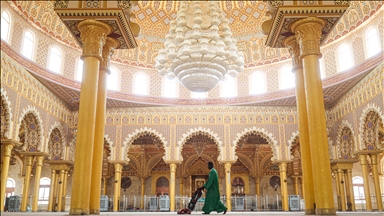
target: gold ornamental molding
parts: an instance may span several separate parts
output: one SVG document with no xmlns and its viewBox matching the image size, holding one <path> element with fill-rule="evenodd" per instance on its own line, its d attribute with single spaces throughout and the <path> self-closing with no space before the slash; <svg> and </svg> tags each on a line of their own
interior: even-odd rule
<svg viewBox="0 0 384 216">
<path fill-rule="evenodd" d="M 1 139 L 1 145 L 11 145 L 15 148 L 22 146 L 23 144 L 15 140 L 11 139 Z"/>
<path fill-rule="evenodd" d="M 376 155 L 380 154 L 384 152 L 384 150 L 361 150 L 357 151 L 353 154 L 356 155 Z"/>
<path fill-rule="evenodd" d="M 50 165 L 51 170 L 62 171 L 60 170 L 70 171 L 71 167 L 73 167 L 73 162 L 65 160 L 60 160 L 54 161 L 48 160 L 50 161 L 43 161 L 46 163 L 50 164 Z"/>
<path fill-rule="evenodd" d="M 332 29 L 337 23 L 349 6 L 350 5 L 313 5 L 311 6 L 280 6 L 277 10 L 272 22 L 265 45 L 276 48 L 284 48 L 283 40 L 288 37 L 294 35 L 290 30 L 290 25 L 296 21 L 305 18 L 310 17 L 314 17 L 321 18 L 327 22 L 322 30 L 322 34 L 320 40 L 321 45 L 325 40 Z"/>
<path fill-rule="evenodd" d="M 23 151 L 19 151 L 20 154 L 26 156 L 43 156 L 45 157 L 49 155 L 48 153 L 42 152 L 31 152 Z"/>
<path fill-rule="evenodd" d="M 80 32 L 77 27 L 78 23 L 82 21 L 87 19 L 91 19 L 104 22 L 112 27 L 113 29 L 112 33 L 107 36 L 117 40 L 119 42 L 120 46 L 115 49 L 130 49 L 135 48 L 138 46 L 135 38 L 135 34 L 132 30 L 129 22 L 126 15 L 122 9 L 116 8 L 89 9 L 79 8 L 55 8 L 55 11 L 60 18 L 66 26 L 81 47 L 83 47 L 82 41 L 80 37 Z"/>
<path fill-rule="evenodd" d="M 334 172 L 335 171 L 339 169 L 345 170 L 349 170 L 353 169 L 353 164 L 359 161 L 358 159 L 345 160 L 341 160 L 340 159 L 336 160 L 331 160 L 331 168 Z"/>
</svg>

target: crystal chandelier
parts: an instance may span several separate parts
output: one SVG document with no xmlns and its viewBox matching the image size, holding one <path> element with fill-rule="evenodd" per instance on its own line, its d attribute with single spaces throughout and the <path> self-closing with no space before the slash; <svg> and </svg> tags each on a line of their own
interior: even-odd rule
<svg viewBox="0 0 384 216">
<path fill-rule="evenodd" d="M 236 39 L 233 38 L 229 25 L 229 20 L 225 18 L 221 9 L 217 1 L 205 1 L 201 2 L 195 1 L 181 1 L 176 20 L 170 21 L 170 28 L 169 32 L 166 36 L 165 49 L 161 49 L 156 59 L 156 67 L 160 75 L 164 75 L 171 79 L 177 77 L 182 84 L 188 89 L 193 92 L 206 92 L 212 89 L 219 84 L 226 74 L 233 77 L 237 77 L 238 73 L 243 71 L 244 61 L 244 57 L 243 53 L 239 52 L 236 46 Z"/>
</svg>

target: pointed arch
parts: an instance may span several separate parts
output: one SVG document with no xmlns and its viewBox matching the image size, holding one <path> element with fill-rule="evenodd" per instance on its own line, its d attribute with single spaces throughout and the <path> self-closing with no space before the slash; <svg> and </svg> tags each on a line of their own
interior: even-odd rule
<svg viewBox="0 0 384 216">
<path fill-rule="evenodd" d="M 48 134 L 48 139 L 47 146 L 45 146 L 44 151 L 50 153 L 50 156 L 52 156 L 51 151 L 49 144 L 51 143 L 51 136 L 55 129 L 56 129 L 59 131 L 60 135 L 60 143 L 61 149 L 60 160 L 65 160 L 65 156 L 66 144 L 67 143 L 66 139 L 66 135 L 64 131 L 63 127 L 60 122 L 55 122 L 51 127 Z M 53 160 L 53 158 L 50 159 Z"/>
<path fill-rule="evenodd" d="M 12 113 L 11 102 L 8 97 L 7 94 L 6 89 L 5 91 L 2 87 L 1 89 L 1 123 L 2 121 L 1 128 L 1 136 L 0 134 L 1 139 L 5 139 L 10 138 L 10 132 L 12 120 Z"/>
<path fill-rule="evenodd" d="M 149 173 L 162 159 L 163 155 L 158 154 L 154 156 L 147 161 L 146 168 L 146 172 Z"/>
<path fill-rule="evenodd" d="M 200 158 L 207 163 L 212 160 L 211 159 L 211 157 L 210 159 L 207 155 L 203 154 L 200 156 L 199 156 L 196 154 L 193 155 L 186 160 L 184 164 L 184 171 L 187 171 L 189 167 L 193 164 Z M 213 161 L 214 165 L 216 165 L 215 162 L 214 163 Z"/>
<path fill-rule="evenodd" d="M 252 174 L 254 171 L 255 170 L 253 161 L 248 157 L 247 156 L 240 153 L 237 153 L 238 159 L 245 167 L 249 169 Z"/>
<path fill-rule="evenodd" d="M 359 134 L 362 136 L 358 139 L 360 139 L 358 143 L 359 143 L 359 149 L 357 150 L 362 150 L 365 148 L 364 143 L 364 138 L 366 130 L 365 123 L 366 125 L 366 120 L 368 116 L 371 111 L 377 113 L 382 122 L 384 121 L 384 116 L 382 110 L 381 112 L 381 108 L 373 103 L 369 104 L 368 104 L 366 108 L 363 110 L 361 118 L 360 116 Z M 376 146 L 376 147 L 380 149 L 380 146 Z M 377 144 L 378 145 L 379 145 L 378 141 Z"/>
<path fill-rule="evenodd" d="M 104 142 L 106 142 L 109 150 L 110 152 L 110 156 L 108 157 L 109 161 L 111 158 L 113 147 L 113 142 L 108 135 L 109 134 L 104 134 Z"/>
<path fill-rule="evenodd" d="M 218 148 L 219 152 L 218 160 L 220 161 L 222 157 L 223 149 L 223 144 L 219 136 L 208 128 L 205 128 L 199 127 L 197 128 L 191 128 L 187 133 L 183 133 L 181 138 L 177 143 L 177 147 L 181 150 L 187 141 L 188 140 L 194 136 L 200 134 L 205 135 L 209 137 L 214 141 Z M 179 160 L 182 161 L 183 159 L 181 154 L 177 154 L 179 155 Z"/>
<path fill-rule="evenodd" d="M 239 133 L 238 133 L 236 138 L 233 142 L 233 143 L 236 147 L 237 145 L 241 139 L 242 139 L 249 134 L 255 133 L 260 136 L 267 140 L 270 145 L 273 152 L 273 156 L 271 159 L 272 161 L 277 160 L 281 158 L 281 156 L 279 153 L 277 145 L 277 139 L 275 138 L 274 137 L 272 133 L 268 133 L 264 128 L 259 128 L 253 127 L 251 128 L 246 128 L 243 132 Z"/>
<path fill-rule="evenodd" d="M 288 148 L 289 160 L 292 160 L 294 157 L 294 155 L 290 154 L 292 148 L 292 144 L 295 140 L 295 139 L 299 137 L 299 131 L 296 131 L 292 133 L 291 136 L 288 141 Z"/>
<path fill-rule="evenodd" d="M 163 135 L 155 130 L 150 128 L 144 127 L 145 128 L 136 129 L 133 133 L 128 135 L 125 139 L 123 143 L 123 151 L 122 160 L 129 160 L 128 157 L 128 152 L 130 147 L 134 141 L 134 140 L 143 135 L 150 134 L 154 135 L 154 136 L 160 140 L 163 145 L 166 152 L 167 150 L 168 149 L 164 147 L 169 144 L 168 143 Z M 118 155 L 114 155 L 115 158 L 112 160 L 117 160 L 121 157 Z"/>
<path fill-rule="evenodd" d="M 37 122 L 36 129 L 37 133 L 36 150 L 37 151 L 43 151 L 43 143 L 44 139 L 43 134 L 43 128 L 42 119 L 40 114 L 36 107 L 32 106 L 29 105 L 28 107 L 23 110 L 18 121 L 18 127 L 16 128 L 20 128 L 22 124 L 23 119 L 29 114 L 32 114 L 35 118 Z M 27 146 L 23 145 L 22 149 L 25 151 L 26 151 Z M 19 134 L 17 134 L 16 136 L 17 138 Z M 17 133 L 19 133 L 20 132 L 18 130 Z"/>
<path fill-rule="evenodd" d="M 342 153 L 342 148 L 345 149 L 346 147 L 347 146 L 342 147 L 342 144 L 345 143 L 341 140 L 345 139 L 343 136 L 343 131 L 347 129 L 347 130 L 351 131 L 353 144 L 352 149 L 350 149 L 350 153 L 352 153 L 355 149 L 356 147 L 355 136 L 352 125 L 346 120 L 343 120 L 341 124 L 338 127 L 336 138 L 336 145 L 337 153 L 336 151 L 337 157 L 337 159 L 346 159 L 348 158 L 343 158 Z M 350 156 L 352 156 L 351 154 Z"/>
</svg>

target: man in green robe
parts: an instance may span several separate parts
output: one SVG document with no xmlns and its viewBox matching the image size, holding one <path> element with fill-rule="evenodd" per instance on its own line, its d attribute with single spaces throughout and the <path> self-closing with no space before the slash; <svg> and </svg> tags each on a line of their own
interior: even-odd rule
<svg viewBox="0 0 384 216">
<path fill-rule="evenodd" d="M 203 214 L 209 214 L 213 211 L 217 211 L 218 213 L 223 212 L 225 212 L 222 214 L 226 214 L 227 209 L 224 205 L 220 200 L 218 177 L 217 171 L 213 168 L 213 164 L 212 162 L 208 162 L 208 169 L 210 169 L 208 181 L 200 188 L 198 189 L 202 189 L 206 188 L 207 189 L 204 206 L 202 207 Z"/>
</svg>

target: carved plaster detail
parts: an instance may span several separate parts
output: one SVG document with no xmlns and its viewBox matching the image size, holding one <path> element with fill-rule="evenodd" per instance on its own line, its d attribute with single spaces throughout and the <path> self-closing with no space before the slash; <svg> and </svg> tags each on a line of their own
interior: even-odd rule
<svg viewBox="0 0 384 216">
<path fill-rule="evenodd" d="M 103 60 L 100 62 L 100 66 L 105 68 L 109 68 L 110 66 L 110 60 L 112 57 L 116 48 L 120 45 L 119 44 L 118 40 L 114 39 L 110 37 L 107 37 L 104 45 L 102 51 L 102 56 Z M 110 74 L 110 72 L 108 69 L 108 74 Z"/>
<path fill-rule="evenodd" d="M 384 116 L 383 112 L 382 112 L 380 107 L 373 103 L 369 104 L 368 104 L 366 108 L 365 107 L 362 113 L 362 117 L 361 115 L 360 120 L 359 134 L 362 136 L 364 136 L 365 128 L 365 120 L 370 111 L 374 111 L 374 112 L 378 113 L 379 117 L 384 121 Z M 364 148 L 364 143 L 362 139 L 364 138 L 360 137 L 358 142 L 359 144 L 359 149 L 357 150 L 363 150 Z"/>
<path fill-rule="evenodd" d="M 50 139 L 51 134 L 54 129 L 57 128 L 60 132 L 61 136 L 61 140 L 62 152 L 65 152 L 66 144 L 67 146 L 66 133 L 64 131 L 63 127 L 60 122 L 55 122 L 53 125 L 52 124 L 48 133 L 48 139 Z M 49 152 L 48 143 L 50 142 L 47 142 L 47 144 L 44 148 L 44 152 Z M 62 156 L 61 160 L 64 160 L 65 154 L 62 154 Z"/>
<path fill-rule="evenodd" d="M 78 28 L 81 33 L 80 32 L 81 41 L 82 39 L 83 49 L 82 58 L 87 57 L 94 57 L 99 58 L 101 62 L 102 60 L 102 53 L 103 47 L 106 41 L 107 36 L 110 32 L 111 34 L 112 28 L 107 24 L 99 21 L 93 20 L 84 20 L 77 25 Z"/>
<path fill-rule="evenodd" d="M 156 136 L 161 142 L 163 145 L 167 153 L 168 149 L 169 148 L 165 148 L 168 144 L 168 143 L 163 135 L 155 130 L 150 128 L 145 127 L 143 128 L 137 129 L 132 133 L 127 136 L 124 141 L 122 147 L 123 148 L 121 152 L 124 154 L 121 156 L 113 154 L 115 153 L 114 150 L 116 147 L 111 149 L 111 159 L 109 158 L 107 159 L 112 160 L 118 160 L 120 159 L 116 157 L 119 157 L 123 160 L 129 161 L 128 156 L 128 152 L 130 147 L 136 138 L 146 134 L 152 134 Z M 113 155 L 116 158 L 112 158 Z"/>
<path fill-rule="evenodd" d="M 288 48 L 289 53 L 291 54 L 293 70 L 292 68 L 292 72 L 293 71 L 299 68 L 302 68 L 302 62 L 300 58 L 300 48 L 295 36 L 290 36 L 283 41 L 284 46 Z"/>
<path fill-rule="evenodd" d="M 307 17 L 309 18 L 301 19 L 297 21 L 291 25 L 291 31 L 295 33 L 297 39 L 300 46 L 300 51 L 301 55 L 300 58 L 302 58 L 307 55 L 317 55 L 321 56 L 320 49 L 320 41 L 322 33 L 322 30 L 325 25 L 326 21 L 322 19 L 314 17 Z"/>
<path fill-rule="evenodd" d="M 219 152 L 218 160 L 219 159 L 220 161 L 223 157 L 222 152 L 223 154 L 223 143 L 217 133 L 215 133 L 208 128 L 197 127 L 199 128 L 191 128 L 187 133 L 183 133 L 181 139 L 178 141 L 176 146 L 181 150 L 188 139 L 197 134 L 201 133 L 213 139 L 218 148 Z M 183 161 L 183 159 L 181 153 L 177 153 L 178 157 L 178 160 Z"/>
<path fill-rule="evenodd" d="M 10 138 L 10 133 L 12 117 L 12 113 L 11 102 L 8 97 L 5 89 L 1 88 L 1 103 L 4 103 L 5 107 L 4 106 L 5 112 L 5 122 L 3 122 L 4 124 L 4 131 L 1 131 L 5 133 L 1 135 L 4 137 L 2 138 Z"/>
<path fill-rule="evenodd" d="M 41 117 L 39 112 L 36 108 L 35 106 L 28 105 L 28 107 L 23 110 L 20 115 L 20 119 L 19 117 L 17 128 L 20 128 L 22 121 L 26 115 L 30 113 L 34 115 L 37 121 L 38 125 L 36 125 L 38 128 L 38 134 L 40 138 L 39 144 L 36 149 L 42 151 L 43 149 L 43 143 L 44 131 Z M 17 131 L 16 138 L 17 136 L 17 141 L 20 141 L 18 136 L 19 131 Z M 27 146 L 23 145 L 23 150 L 26 150 Z"/>
<path fill-rule="evenodd" d="M 338 157 L 336 158 L 341 158 L 340 149 L 341 142 L 342 136 L 341 138 L 342 131 L 344 128 L 345 127 L 349 128 L 351 130 L 353 137 L 355 145 L 356 145 L 355 133 L 354 133 L 352 125 L 346 120 L 343 120 L 341 124 L 339 126 L 337 131 L 336 142 L 337 155 Z M 355 146 L 354 147 L 355 149 Z"/>
<path fill-rule="evenodd" d="M 295 131 L 297 132 L 293 132 L 291 135 L 291 136 L 288 141 L 288 152 L 289 156 L 288 158 L 289 160 L 293 160 L 294 158 L 294 156 L 290 153 L 291 151 L 293 141 L 297 138 L 295 137 L 299 137 L 299 131 Z"/>
<path fill-rule="evenodd" d="M 237 143 L 245 136 L 251 133 L 255 133 L 260 135 L 265 139 L 266 139 L 271 146 L 271 148 L 273 152 L 273 157 L 270 159 L 273 161 L 281 159 L 281 155 L 279 153 L 277 145 L 278 142 L 277 141 L 274 137 L 272 133 L 268 133 L 264 128 L 259 128 L 254 127 L 250 128 L 246 128 L 243 132 L 237 134 L 237 136 L 233 143 L 234 146 L 237 146 Z"/>
</svg>

